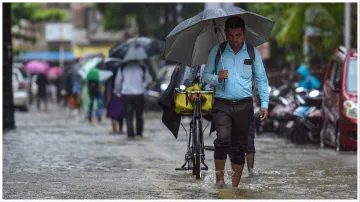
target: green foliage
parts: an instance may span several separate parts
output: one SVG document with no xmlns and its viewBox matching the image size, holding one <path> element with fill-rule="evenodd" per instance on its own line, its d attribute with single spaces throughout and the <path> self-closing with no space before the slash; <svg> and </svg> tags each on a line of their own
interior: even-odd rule
<svg viewBox="0 0 360 202">
<path fill-rule="evenodd" d="M 287 54 L 291 54 L 285 59 L 298 64 L 306 58 L 307 56 L 303 55 L 303 38 L 307 26 L 319 27 L 321 37 L 310 37 L 309 40 L 310 51 L 309 56 L 314 57 L 323 58 L 325 63 L 334 48 L 344 43 L 343 42 L 344 10 L 344 3 L 265 3 L 267 4 L 254 3 L 252 4 L 248 4 L 248 10 L 270 18 L 275 21 L 275 23 L 272 34 L 271 40 L 276 40 L 280 47 L 284 48 Z M 355 24 L 352 28 L 352 45 L 357 42 L 355 25 L 357 24 L 357 16 L 352 18 L 352 24 Z"/>
<path fill-rule="evenodd" d="M 11 14 L 12 26 L 19 25 L 21 19 L 27 20 L 28 21 L 32 23 L 44 22 L 49 21 L 62 21 L 66 19 L 67 15 L 65 11 L 58 9 L 54 8 L 44 9 L 42 3 L 11 3 Z M 17 39 L 21 39 L 32 43 L 36 43 L 37 39 L 36 37 L 26 35 L 18 33 L 12 33 L 12 36 Z M 15 50 L 17 49 L 13 50 L 17 53 L 23 51 L 25 51 L 21 49 Z"/>
<path fill-rule="evenodd" d="M 66 12 L 60 9 L 52 8 L 47 9 L 43 8 L 43 4 L 41 3 L 13 3 L 11 4 L 12 14 L 12 25 L 18 25 L 21 19 L 24 19 L 34 23 L 38 22 L 47 21 L 61 21 L 66 20 L 67 16 Z"/>
<path fill-rule="evenodd" d="M 12 3 L 11 6 L 11 11 L 12 17 L 11 15 L 12 21 L 12 25 L 18 25 L 21 19 L 31 20 L 35 12 L 41 9 L 41 5 L 38 3 Z"/>
<path fill-rule="evenodd" d="M 35 22 L 50 21 L 61 21 L 66 20 L 67 16 L 66 12 L 63 11 L 55 8 L 49 8 L 51 9 L 41 10 L 37 10 L 33 15 L 31 19 L 31 21 Z"/>
<path fill-rule="evenodd" d="M 132 19 L 136 20 L 137 25 L 139 29 L 138 35 L 152 37 L 161 39 L 165 39 L 167 35 L 178 23 L 176 20 L 176 3 L 105 3 L 97 3 L 96 6 L 98 8 L 102 11 L 104 15 L 104 19 L 103 23 L 106 30 L 120 30 L 126 28 L 131 20 Z M 201 12 L 204 8 L 204 3 L 182 3 L 183 8 L 180 14 L 183 20 L 193 16 Z M 160 19 L 163 15 L 164 19 L 164 24 L 160 24 Z"/>
</svg>

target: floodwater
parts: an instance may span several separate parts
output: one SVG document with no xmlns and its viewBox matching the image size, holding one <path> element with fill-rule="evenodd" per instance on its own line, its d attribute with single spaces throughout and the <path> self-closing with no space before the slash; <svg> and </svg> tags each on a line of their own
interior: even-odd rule
<svg viewBox="0 0 360 202">
<path fill-rule="evenodd" d="M 255 176 L 249 176 L 245 168 L 238 191 L 230 188 L 220 189 L 214 188 L 215 176 L 212 151 L 206 151 L 206 162 L 209 167 L 209 171 L 203 171 L 201 180 L 196 180 L 190 171 L 175 171 L 175 167 L 180 167 L 184 162 L 184 157 L 186 150 L 186 135 L 181 127 L 178 140 L 161 123 L 161 113 L 150 112 L 145 115 L 145 124 L 144 139 L 132 141 L 127 140 L 126 135 L 110 135 L 110 121 L 105 119 L 104 123 L 92 125 L 84 121 L 81 116 L 70 113 L 56 105 L 52 105 L 48 113 L 39 112 L 33 107 L 29 113 L 16 112 L 16 130 L 7 132 L 3 135 L 3 199 L 10 199 L 357 199 L 357 152 L 343 152 L 339 153 L 330 148 L 322 150 L 316 145 L 310 145 L 300 146 L 292 144 L 283 139 L 270 134 L 262 135 L 255 138 L 256 153 L 255 158 Z M 231 185 L 231 165 L 227 161 L 225 179 L 227 184 Z M 205 145 L 211 145 L 215 134 L 208 136 L 208 128 L 205 137 Z M 186 127 L 188 128 L 188 121 L 184 121 Z"/>
</svg>

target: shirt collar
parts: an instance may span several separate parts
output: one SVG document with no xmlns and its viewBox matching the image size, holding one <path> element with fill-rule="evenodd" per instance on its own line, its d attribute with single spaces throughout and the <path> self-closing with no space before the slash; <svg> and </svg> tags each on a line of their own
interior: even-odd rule
<svg viewBox="0 0 360 202">
<path fill-rule="evenodd" d="M 242 47 L 239 52 L 241 52 L 247 50 L 246 44 L 247 43 L 243 42 L 244 43 Z M 229 44 L 230 43 L 227 43 L 226 48 L 227 49 L 232 52 L 234 52 Z"/>
</svg>

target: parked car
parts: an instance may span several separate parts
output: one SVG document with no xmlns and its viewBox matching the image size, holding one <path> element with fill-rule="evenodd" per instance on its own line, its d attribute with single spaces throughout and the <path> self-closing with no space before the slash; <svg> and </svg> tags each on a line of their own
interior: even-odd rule
<svg viewBox="0 0 360 202">
<path fill-rule="evenodd" d="M 357 95 L 358 89 L 357 82 L 358 76 L 357 53 L 356 49 L 347 50 L 343 47 L 340 47 L 335 50 L 331 58 L 327 69 L 323 88 L 324 94 L 322 108 L 323 106 L 322 116 L 323 120 L 323 124 L 320 136 L 320 145 L 322 148 L 326 145 L 335 147 L 337 151 L 352 149 L 357 149 L 357 134 L 358 112 L 357 113 L 358 103 Z"/>
<path fill-rule="evenodd" d="M 23 111 L 28 111 L 29 107 L 28 100 L 29 99 L 28 92 L 28 84 L 26 80 L 21 72 L 21 70 L 17 68 L 13 68 L 12 74 L 12 78 L 13 98 L 13 102 L 15 107 L 18 108 Z"/>
</svg>

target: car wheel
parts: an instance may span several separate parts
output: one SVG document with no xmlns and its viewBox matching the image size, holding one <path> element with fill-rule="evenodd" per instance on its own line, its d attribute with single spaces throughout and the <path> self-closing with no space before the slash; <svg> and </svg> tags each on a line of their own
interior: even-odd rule
<svg viewBox="0 0 360 202">
<path fill-rule="evenodd" d="M 339 152 L 342 150 L 342 147 L 341 144 L 342 146 L 341 142 L 342 144 L 341 139 L 341 134 L 339 129 L 337 129 L 336 138 L 336 151 Z"/>
</svg>

